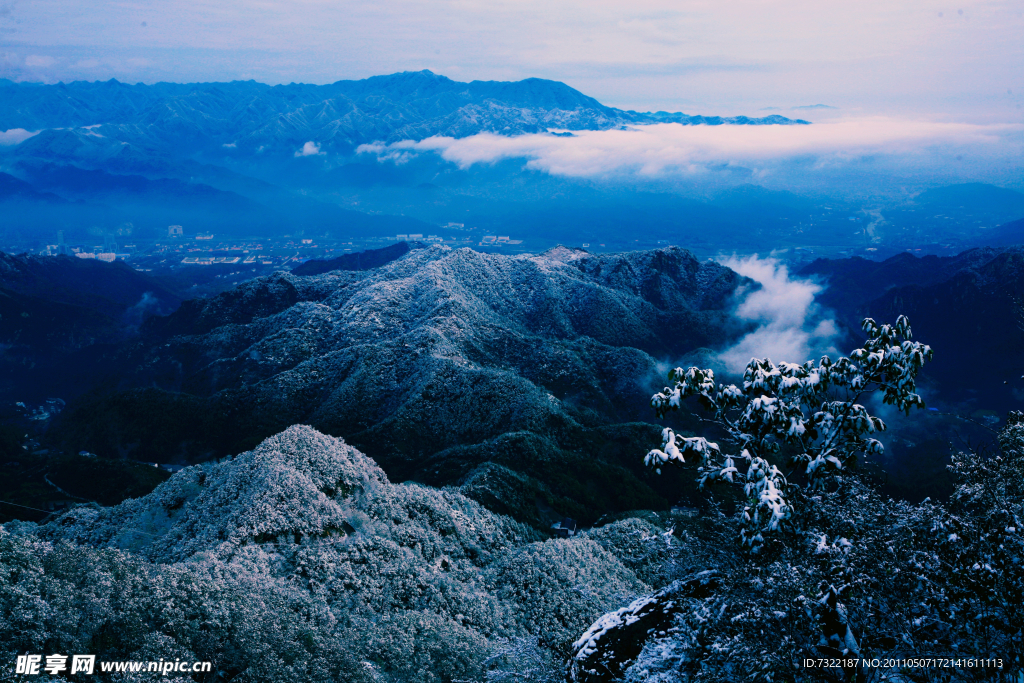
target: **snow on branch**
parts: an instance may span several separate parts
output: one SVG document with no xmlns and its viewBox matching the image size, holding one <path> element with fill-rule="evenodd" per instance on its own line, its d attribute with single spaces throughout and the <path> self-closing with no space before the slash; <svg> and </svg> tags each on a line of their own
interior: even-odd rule
<svg viewBox="0 0 1024 683">
<path fill-rule="evenodd" d="M 659 418 L 681 407 L 686 398 L 693 397 L 727 435 L 731 448 L 723 448 L 701 436 L 683 436 L 664 428 L 662 448 L 649 451 L 644 463 L 660 473 L 663 466 L 671 463 L 684 464 L 689 453 L 697 458 L 700 486 L 716 479 L 742 485 L 747 499 L 741 538 L 755 553 L 764 541 L 764 534 L 782 529 L 794 513 L 790 501 L 794 490 L 822 488 L 827 480 L 848 469 L 860 454 L 881 454 L 883 444 L 873 436 L 887 428 L 882 420 L 870 414 L 860 399 L 880 391 L 884 402 L 907 412 L 925 404 L 916 391 L 916 375 L 932 355 L 931 347 L 912 340 L 908 318 L 900 316 L 894 325 L 880 324 L 869 318 L 861 323 L 867 337 L 862 347 L 836 360 L 824 355 L 819 361 L 773 363 L 770 359 L 752 359 L 744 371 L 742 386 L 717 384 L 712 370 L 694 367 L 673 369 L 668 376 L 673 385 L 652 396 L 651 404 Z M 787 478 L 778 467 L 784 463 L 791 470 Z"/>
</svg>

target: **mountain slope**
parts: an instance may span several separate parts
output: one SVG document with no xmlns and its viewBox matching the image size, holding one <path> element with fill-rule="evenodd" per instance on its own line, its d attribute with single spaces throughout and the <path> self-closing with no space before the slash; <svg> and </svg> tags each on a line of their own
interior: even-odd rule
<svg viewBox="0 0 1024 683">
<path fill-rule="evenodd" d="M 728 269 L 675 248 L 600 257 L 561 248 L 539 256 L 510 257 L 435 247 L 415 250 L 378 269 L 298 277 L 282 273 L 251 281 L 211 299 L 186 302 L 174 315 L 149 322 L 143 340 L 116 362 L 131 371 L 121 379 L 127 389 L 82 403 L 66 412 L 59 434 L 68 446 L 104 453 L 145 452 L 150 459 L 199 459 L 238 450 L 299 421 L 346 438 L 380 463 L 393 479 L 464 486 L 521 518 L 541 523 L 546 505 L 579 518 L 593 518 L 609 510 L 668 505 L 655 491 L 676 491 L 679 482 L 645 475 L 638 456 L 656 436 L 657 427 L 623 424 L 650 418 L 649 397 L 658 380 L 657 359 L 677 357 L 697 347 L 722 345 L 743 331 L 730 317 L 733 292 L 742 279 Z"/>
<path fill-rule="evenodd" d="M 829 286 L 815 299 L 820 304 L 847 314 L 857 315 L 856 311 L 865 304 L 880 297 L 891 288 L 912 285 L 925 287 L 944 282 L 962 270 L 976 267 L 991 261 L 1002 250 L 989 248 L 967 250 L 953 257 L 942 257 L 931 255 L 920 257 L 904 252 L 879 262 L 857 257 L 846 259 L 818 259 L 800 269 L 797 274 L 802 277 L 819 278 Z"/>
<path fill-rule="evenodd" d="M 50 193 L 40 193 L 30 184 L 7 173 L 0 173 L 0 201 L 5 203 L 14 201 L 23 202 L 58 203 L 64 203 L 63 199 Z"/>
<path fill-rule="evenodd" d="M 41 400 L 50 396 L 68 397 L 84 388 L 97 369 L 94 346 L 115 344 L 134 334 L 146 317 L 172 312 L 182 300 L 180 296 L 157 280 L 137 272 L 122 261 L 110 263 L 66 256 L 50 257 L 16 256 L 0 253 L 0 400 Z M 83 350 L 89 358 L 79 357 Z"/>
<path fill-rule="evenodd" d="M 965 183 L 926 190 L 914 198 L 914 203 L 923 208 L 934 211 L 945 211 L 964 210 L 971 214 L 983 214 L 1024 216 L 1024 194 L 1016 191 L 982 183 Z"/>
<path fill-rule="evenodd" d="M 1004 224 L 992 230 L 987 234 L 985 239 L 986 243 L 996 246 L 1000 246 L 1019 245 L 1024 244 L 1024 218 Z"/>
<path fill-rule="evenodd" d="M 649 523 L 630 519 L 575 538 L 542 541 L 537 533 L 458 494 L 413 484 L 392 484 L 370 459 L 347 444 L 305 426 L 292 426 L 244 454 L 180 471 L 149 494 L 111 508 L 79 507 L 42 526 L 10 524 L 0 529 L 0 607 L 8 617 L 0 623 L 0 648 L 5 654 L 49 646 L 62 651 L 91 651 L 99 660 L 172 658 L 214 662 L 216 678 L 244 681 L 428 681 L 481 680 L 487 670 L 557 674 L 573 640 L 599 615 L 651 587 L 630 568 L 639 549 L 648 560 L 677 545 Z"/>
<path fill-rule="evenodd" d="M 455 529 L 457 533 L 446 540 L 436 539 L 450 558 L 469 559 L 465 547 L 477 543 L 489 552 L 510 547 L 536 536 L 525 527 L 485 512 L 469 501 L 450 494 L 392 486 L 375 462 L 344 442 L 319 433 L 309 427 L 295 426 L 265 440 L 255 449 L 220 462 L 184 469 L 145 497 L 129 500 L 110 508 L 78 507 L 49 528 L 48 536 L 95 546 L 123 547 L 157 562 L 170 563 L 210 552 L 225 559 L 247 551 L 248 544 L 307 543 L 344 537 L 355 532 L 357 525 L 365 530 L 373 527 L 359 513 L 376 520 L 393 519 L 407 498 L 433 497 L 439 505 L 477 518 L 474 525 Z"/>
<path fill-rule="evenodd" d="M 994 252 L 990 258 L 966 264 L 949 278 L 934 284 L 909 284 L 894 288 L 865 306 L 865 313 L 878 319 L 892 319 L 901 313 L 910 317 L 916 335 L 939 350 L 929 372 L 946 397 L 953 400 L 969 400 L 982 408 L 993 409 L 1001 413 L 1009 407 L 1019 406 L 1024 393 L 1024 310 L 1021 294 L 1024 290 L 1024 248 L 1012 247 Z"/>
<path fill-rule="evenodd" d="M 340 256 L 333 259 L 315 259 L 307 261 L 292 269 L 292 275 L 317 275 L 338 270 L 368 270 L 382 266 L 408 253 L 411 247 L 407 242 L 403 241 L 393 245 L 379 249 L 374 249 Z M 419 248 L 423 245 L 417 244 L 413 248 Z"/>
<path fill-rule="evenodd" d="M 0 285 L 8 292 L 88 309 L 107 317 L 119 316 L 142 299 L 147 292 L 154 298 L 152 308 L 155 312 L 170 313 L 180 302 L 179 296 L 155 279 L 136 271 L 122 261 L 108 263 L 92 259 L 79 259 L 68 256 L 42 257 L 23 255 L 11 255 L 0 252 Z"/>
</svg>

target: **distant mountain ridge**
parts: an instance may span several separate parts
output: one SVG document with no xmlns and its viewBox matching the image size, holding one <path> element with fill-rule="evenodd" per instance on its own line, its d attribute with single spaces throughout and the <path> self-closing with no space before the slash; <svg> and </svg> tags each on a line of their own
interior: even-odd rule
<svg viewBox="0 0 1024 683">
<path fill-rule="evenodd" d="M 928 376 L 946 398 L 979 401 L 982 407 L 1016 407 L 1024 394 L 1024 303 L 1020 297 L 1024 289 L 1024 246 L 975 248 L 952 257 L 925 256 L 920 258 L 905 252 L 880 263 L 859 258 L 833 260 L 819 259 L 796 272 L 800 276 L 818 278 L 829 285 L 817 298 L 819 304 L 836 311 L 852 330 L 866 316 L 881 320 L 893 320 L 899 315 L 908 315 L 916 338 L 926 341 L 937 351 L 934 362 L 930 364 Z M 971 368 L 969 375 L 965 375 L 964 368 Z"/>
<path fill-rule="evenodd" d="M 1024 218 L 999 226 L 986 236 L 987 243 L 997 246 L 1015 245 L 1024 243 Z"/>
<path fill-rule="evenodd" d="M 17 175 L 0 172 L 0 203 L 13 232 L 27 233 L 26 227 L 34 227 L 52 241 L 55 237 L 53 225 L 61 226 L 70 240 L 83 240 L 90 226 L 132 223 L 135 236 L 150 238 L 164 234 L 167 224 L 187 224 L 190 233 L 206 231 L 232 235 L 265 235 L 286 232 L 299 223 L 304 228 L 358 235 L 403 232 L 425 232 L 434 228 L 431 224 L 403 216 L 377 215 L 356 211 L 270 186 L 251 189 L 245 194 L 196 181 L 190 178 L 164 177 L 143 160 L 141 173 L 136 164 L 107 170 L 104 163 L 54 163 L 44 153 L 43 158 L 31 157 L 14 160 L 7 168 Z"/>
<path fill-rule="evenodd" d="M 49 130 L 50 135 L 28 143 L 29 147 L 44 145 L 71 149 L 109 139 L 136 145 L 163 147 L 169 143 L 191 149 L 208 147 L 251 151 L 275 149 L 291 153 L 310 140 L 325 148 L 348 153 L 360 144 L 376 141 L 418 140 L 437 135 L 461 138 L 485 131 L 508 135 L 543 132 L 549 128 L 596 130 L 634 124 L 669 122 L 712 125 L 805 124 L 776 115 L 762 118 L 692 116 L 680 113 L 641 113 L 608 107 L 561 82 L 533 78 L 515 82 L 475 81 L 464 84 L 424 70 L 321 85 L 295 84 L 271 86 L 252 81 L 226 83 L 130 85 L 114 81 L 49 85 L 5 85 L 0 103 L 0 129 Z M 118 154 L 131 154 L 132 150 L 118 150 Z"/>
<path fill-rule="evenodd" d="M 67 200 L 53 194 L 40 192 L 30 184 L 16 177 L 6 173 L 0 172 L 0 202 L 20 201 L 25 202 L 34 202 L 63 203 Z"/>
<path fill-rule="evenodd" d="M 34 133 L 17 144 L 0 146 L 0 194 L 12 233 L 22 239 L 53 232 L 52 224 L 60 224 L 70 238 L 94 227 L 132 223 L 142 236 L 153 237 L 172 224 L 186 225 L 188 230 L 245 236 L 305 230 L 344 236 L 436 233 L 436 219 L 418 219 L 400 203 L 369 209 L 349 192 L 353 187 L 371 188 L 383 178 L 401 185 L 422 173 L 410 188 L 435 188 L 439 173 L 449 187 L 461 187 L 464 179 L 444 168 L 413 170 L 396 162 L 353 163 L 361 144 L 443 136 L 461 138 L 484 132 L 506 135 L 560 131 L 599 130 L 649 123 L 736 125 L 803 123 L 776 116 L 759 119 L 692 116 L 679 113 L 639 113 L 611 108 L 562 83 L 535 78 L 516 82 L 459 82 L 423 70 L 324 85 L 293 84 L 273 86 L 252 82 L 134 85 L 111 81 L 47 85 L 0 82 L 0 130 L 24 130 Z"/>
<path fill-rule="evenodd" d="M 359 271 L 373 269 L 384 265 L 406 254 L 412 248 L 423 248 L 424 244 L 417 242 L 411 247 L 405 240 L 391 246 L 343 255 L 332 259 L 311 259 L 292 269 L 292 275 L 317 275 L 334 271 Z"/>
</svg>

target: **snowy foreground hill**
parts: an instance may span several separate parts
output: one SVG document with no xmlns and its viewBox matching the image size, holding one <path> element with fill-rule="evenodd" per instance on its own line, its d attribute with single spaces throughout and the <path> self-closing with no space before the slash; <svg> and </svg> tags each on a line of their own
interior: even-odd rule
<svg viewBox="0 0 1024 683">
<path fill-rule="evenodd" d="M 392 484 L 373 461 L 341 440 L 295 425 L 239 456 L 183 469 L 148 495 L 110 508 L 78 507 L 43 525 L 13 521 L 0 529 L 0 650 L 8 663 L 21 653 L 91 653 L 100 661 L 211 661 L 212 673 L 173 681 L 533 682 L 818 681 L 863 680 L 934 681 L 934 666 L 907 664 L 927 657 L 950 661 L 941 680 L 1020 681 L 1024 543 L 1019 532 L 1024 513 L 1024 416 L 1016 412 L 1002 434 L 999 458 L 959 455 L 952 462 L 962 484 L 949 508 L 932 503 L 913 505 L 883 500 L 854 479 L 809 499 L 799 527 L 783 536 L 771 552 L 753 558 L 738 549 L 736 520 L 712 513 L 668 524 L 647 512 L 564 539 L 541 540 L 533 529 L 488 510 L 457 492 L 410 484 Z M 91 680 L 150 681 L 152 675 L 100 674 Z M 824 669 L 806 662 L 842 659 L 842 667 Z"/>
<path fill-rule="evenodd" d="M 182 659 L 214 661 L 218 680 L 275 681 L 433 681 L 480 680 L 486 669 L 557 671 L 574 640 L 599 616 L 649 590 L 662 573 L 654 563 L 672 543 L 646 522 L 630 519 L 577 538 L 540 541 L 536 532 L 459 494 L 413 484 L 393 485 L 371 460 L 342 441 L 296 425 L 237 457 L 184 469 L 147 496 L 109 508 L 80 507 L 43 526 L 13 523 L 0 530 L 0 641 L 5 652 L 91 652 L 107 659 Z"/>
<path fill-rule="evenodd" d="M 186 464 L 245 450 L 297 422 L 346 439 L 375 460 L 395 480 L 454 486 L 496 511 L 546 529 L 553 512 L 589 522 L 604 513 L 634 509 L 666 509 L 679 497 L 679 481 L 647 476 L 638 457 L 659 441 L 660 427 L 651 424 L 650 395 L 665 383 L 658 363 L 704 347 L 721 347 L 746 330 L 731 314 L 737 287 L 748 281 L 723 266 L 676 248 L 602 256 L 561 248 L 543 254 L 515 257 L 435 247 L 415 250 L 377 269 L 302 276 L 280 273 L 250 281 L 213 298 L 188 301 L 170 317 L 151 320 L 138 343 L 122 351 L 114 364 L 125 369 L 116 392 L 92 395 L 68 409 L 58 430 L 68 450 Z"/>
</svg>

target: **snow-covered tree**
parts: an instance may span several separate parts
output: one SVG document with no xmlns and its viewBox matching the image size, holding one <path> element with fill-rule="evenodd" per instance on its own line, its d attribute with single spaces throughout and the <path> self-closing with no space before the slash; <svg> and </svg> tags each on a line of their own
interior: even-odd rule
<svg viewBox="0 0 1024 683">
<path fill-rule="evenodd" d="M 686 437 L 664 428 L 662 448 L 649 451 L 644 461 L 659 472 L 666 463 L 683 463 L 689 454 L 697 458 L 700 485 L 719 480 L 742 485 L 746 497 L 741 534 L 742 543 L 756 553 L 765 542 L 765 534 L 779 531 L 793 518 L 795 502 L 807 491 L 823 488 L 829 480 L 844 472 L 860 454 L 881 453 L 882 445 L 874 436 L 886 428 L 881 419 L 869 413 L 863 402 L 874 392 L 881 392 L 884 402 L 907 412 L 924 402 L 916 392 L 916 375 L 933 353 L 929 346 L 912 340 L 908 318 L 900 316 L 894 325 L 878 324 L 868 317 L 861 326 L 868 336 L 862 347 L 834 361 L 828 356 L 801 364 L 784 362 L 777 365 L 767 358 L 751 360 L 744 373 L 742 386 L 717 384 L 712 370 L 694 367 L 673 369 L 668 376 L 675 384 L 652 397 L 652 405 L 659 416 L 680 408 L 686 398 L 694 396 L 711 416 L 707 420 L 722 431 L 729 444 L 722 446 L 702 436 Z"/>
</svg>

